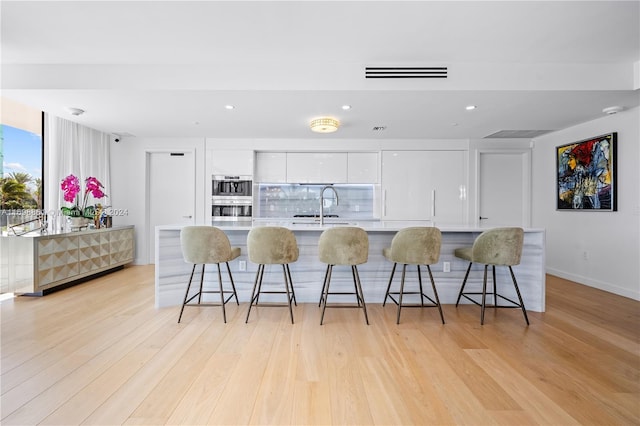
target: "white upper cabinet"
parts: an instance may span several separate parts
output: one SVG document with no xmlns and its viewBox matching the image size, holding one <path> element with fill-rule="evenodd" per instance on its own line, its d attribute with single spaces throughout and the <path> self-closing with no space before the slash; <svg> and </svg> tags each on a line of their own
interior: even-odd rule
<svg viewBox="0 0 640 426">
<path fill-rule="evenodd" d="M 212 175 L 237 176 L 242 175 L 249 176 L 253 176 L 254 152 L 249 150 L 210 150 L 207 154 L 207 159 L 211 158 L 211 166 L 209 169 Z"/>
<path fill-rule="evenodd" d="M 373 152 L 257 152 L 255 156 L 255 181 L 269 183 L 336 183 L 375 184 L 380 182 L 380 176 L 379 152 Z"/>
<path fill-rule="evenodd" d="M 287 154 L 284 152 L 256 152 L 256 167 L 255 182 L 274 183 L 283 183 L 287 182 Z"/>
<path fill-rule="evenodd" d="M 379 165 L 378 160 L 379 156 L 377 152 L 348 152 L 347 173 L 347 179 L 348 183 L 361 183 L 372 184 L 379 183 Z"/>
<path fill-rule="evenodd" d="M 464 215 L 466 203 L 466 157 L 464 151 L 383 151 L 382 156 L 382 220 L 431 220 L 437 223 L 464 224 Z"/>
<path fill-rule="evenodd" d="M 292 183 L 347 183 L 347 152 L 338 153 L 334 152 L 289 152 L 287 155 L 287 182 Z"/>
</svg>

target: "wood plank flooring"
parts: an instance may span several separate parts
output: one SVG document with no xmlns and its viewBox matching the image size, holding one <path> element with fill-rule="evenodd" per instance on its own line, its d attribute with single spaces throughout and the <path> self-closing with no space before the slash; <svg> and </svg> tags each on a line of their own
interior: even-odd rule
<svg viewBox="0 0 640 426">
<path fill-rule="evenodd" d="M 479 307 L 444 305 L 445 325 L 441 324 L 437 309 L 404 309 L 398 326 L 395 305 L 368 304 L 370 325 L 366 326 L 362 312 L 356 309 L 327 309 L 324 326 L 319 325 L 320 311 L 315 304 L 300 304 L 294 311 L 296 323 L 291 325 L 287 308 L 256 308 L 245 325 L 247 304 L 227 305 L 228 324 L 224 324 L 220 307 L 186 308 L 181 325 L 177 323 L 179 307 L 154 309 L 153 266 L 134 266 L 41 298 L 21 297 L 1 303 L 1 375 L 0 418 L 3 425 L 53 425 L 270 424 L 327 425 L 332 424 L 435 425 L 460 424 L 481 425 L 640 425 L 640 303 L 551 276 L 547 277 L 547 313 L 529 312 L 530 326 L 526 327 L 519 309 L 487 310 L 484 327 L 479 325 Z"/>
</svg>

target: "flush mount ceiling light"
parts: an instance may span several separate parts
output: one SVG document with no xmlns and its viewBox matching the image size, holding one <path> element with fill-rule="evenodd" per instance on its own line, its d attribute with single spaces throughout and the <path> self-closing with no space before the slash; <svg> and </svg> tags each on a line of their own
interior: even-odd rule
<svg viewBox="0 0 640 426">
<path fill-rule="evenodd" d="M 83 114 L 85 111 L 79 108 L 68 107 L 67 109 L 70 114 L 75 116 L 79 116 Z"/>
<path fill-rule="evenodd" d="M 318 133 L 329 133 L 337 131 L 340 124 L 340 122 L 336 119 L 328 117 L 317 118 L 312 120 L 310 124 L 311 130 Z"/>
</svg>

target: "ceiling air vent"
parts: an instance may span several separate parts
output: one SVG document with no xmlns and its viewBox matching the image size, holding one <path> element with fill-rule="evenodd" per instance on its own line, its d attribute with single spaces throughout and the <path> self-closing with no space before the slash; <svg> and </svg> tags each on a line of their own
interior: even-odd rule
<svg viewBox="0 0 640 426">
<path fill-rule="evenodd" d="M 448 67 L 365 67 L 365 78 L 388 79 L 426 78 L 447 78 Z"/>
<path fill-rule="evenodd" d="M 496 139 L 503 138 L 507 139 L 510 138 L 534 138 L 539 136 L 554 131 L 552 130 L 502 130 L 489 135 L 483 138 L 491 139 L 498 138 Z"/>
</svg>

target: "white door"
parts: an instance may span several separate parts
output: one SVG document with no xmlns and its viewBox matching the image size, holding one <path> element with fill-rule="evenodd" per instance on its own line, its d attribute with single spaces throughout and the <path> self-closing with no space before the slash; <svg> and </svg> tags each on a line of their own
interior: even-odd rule
<svg viewBox="0 0 640 426">
<path fill-rule="evenodd" d="M 155 227 L 159 225 L 169 225 L 180 224 L 187 225 L 194 224 L 195 212 L 195 165 L 193 152 L 177 150 L 169 152 L 151 152 L 147 154 L 148 178 L 147 186 L 149 195 L 147 207 L 148 217 L 147 239 L 149 250 L 149 264 L 155 263 Z"/>
<path fill-rule="evenodd" d="M 529 226 L 530 216 L 530 165 L 528 152 L 481 152 L 479 158 L 479 224 L 483 226 L 521 226 L 525 227 Z"/>
</svg>

